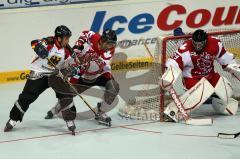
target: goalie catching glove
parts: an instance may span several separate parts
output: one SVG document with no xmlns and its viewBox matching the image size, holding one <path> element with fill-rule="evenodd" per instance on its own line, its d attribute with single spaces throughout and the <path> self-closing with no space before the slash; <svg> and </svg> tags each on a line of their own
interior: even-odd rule
<svg viewBox="0 0 240 159">
<path fill-rule="evenodd" d="M 234 78 L 236 78 L 239 82 L 240 80 L 240 65 L 236 63 L 231 64 L 227 65 L 227 66 L 224 70 L 228 72 L 234 76 Z"/>
</svg>

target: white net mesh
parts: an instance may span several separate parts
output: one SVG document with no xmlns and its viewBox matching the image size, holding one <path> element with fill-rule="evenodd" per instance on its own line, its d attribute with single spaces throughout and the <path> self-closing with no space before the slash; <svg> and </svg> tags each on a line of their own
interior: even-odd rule
<svg viewBox="0 0 240 159">
<path fill-rule="evenodd" d="M 119 108 L 119 114 L 122 116 L 131 118 L 135 119 L 146 120 L 160 120 L 160 114 L 162 114 L 164 105 L 167 105 L 172 99 L 167 95 L 162 94 L 158 83 L 159 77 L 161 77 L 165 60 L 169 58 L 181 44 L 184 41 L 192 37 L 189 33 L 188 35 L 179 37 L 175 37 L 170 35 L 163 37 L 159 37 L 155 48 L 154 55 L 153 63 L 150 69 L 150 73 L 146 80 L 146 84 L 142 87 L 142 91 L 133 99 L 130 99 L 128 103 L 123 107 Z M 239 62 L 240 52 L 240 30 L 236 30 L 232 31 L 228 30 L 208 30 L 208 34 L 219 38 L 222 42 L 226 50 L 234 54 L 237 62 Z M 215 70 L 220 73 L 221 76 L 225 76 L 232 84 L 234 89 L 234 97 L 239 99 L 240 95 L 240 85 L 239 81 L 234 78 L 228 73 L 222 70 L 222 67 L 215 61 Z M 180 79 L 173 85 L 178 94 L 182 94 L 184 92 L 183 85 L 181 79 Z M 161 94 L 164 99 L 162 101 Z"/>
</svg>

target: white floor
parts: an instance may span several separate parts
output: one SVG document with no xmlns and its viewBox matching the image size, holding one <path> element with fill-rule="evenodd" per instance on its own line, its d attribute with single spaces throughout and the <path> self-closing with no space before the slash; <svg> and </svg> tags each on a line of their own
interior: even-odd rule
<svg viewBox="0 0 240 159">
<path fill-rule="evenodd" d="M 76 120 L 77 130 L 76 136 L 72 136 L 68 132 L 64 122 L 61 118 L 57 118 L 50 120 L 44 120 L 45 113 L 55 104 L 55 96 L 52 90 L 48 89 L 32 104 L 24 117 L 24 121 L 16 126 L 12 132 L 5 133 L 1 130 L 0 135 L 0 159 L 14 159 L 18 158 L 31 159 L 70 159 L 74 158 L 95 159 L 99 158 L 102 159 L 151 159 L 155 158 L 168 159 L 240 159 L 240 142 L 239 138 L 233 139 L 220 139 L 216 137 L 217 133 L 222 132 L 234 133 L 240 131 L 240 113 L 236 116 L 230 116 L 232 117 L 214 115 L 213 110 L 208 106 L 204 106 L 199 110 L 195 112 L 196 114 L 207 115 L 212 115 L 215 123 L 211 126 L 193 126 L 177 123 L 165 123 L 131 120 L 122 118 L 117 115 L 117 109 L 124 102 L 119 95 L 118 100 L 118 105 L 108 114 L 113 118 L 112 128 L 107 128 L 97 124 L 92 120 Z M 23 87 L 24 83 L 10 84 L 0 85 L 0 104 L 1 108 L 0 115 L 0 126 L 3 129 L 8 118 L 9 112 Z M 89 97 L 90 91 L 86 97 L 91 104 L 95 105 L 98 99 L 94 97 Z M 82 111 L 85 107 L 79 99 L 75 99 L 77 104 L 78 111 Z"/>
</svg>

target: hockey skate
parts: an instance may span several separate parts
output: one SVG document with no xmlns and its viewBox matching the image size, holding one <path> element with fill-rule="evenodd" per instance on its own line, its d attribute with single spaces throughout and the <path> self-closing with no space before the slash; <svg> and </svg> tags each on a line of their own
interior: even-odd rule
<svg viewBox="0 0 240 159">
<path fill-rule="evenodd" d="M 51 119 L 55 116 L 54 115 L 50 109 L 47 113 L 47 116 L 46 114 L 45 119 Z"/>
<path fill-rule="evenodd" d="M 17 121 L 15 121 L 11 119 L 9 119 L 6 124 L 5 129 L 4 127 L 4 132 L 8 132 L 12 130 L 15 125 L 16 125 Z"/>
<path fill-rule="evenodd" d="M 95 120 L 99 123 L 97 124 L 104 125 L 110 127 L 111 127 L 111 118 L 108 116 L 107 115 L 104 111 L 101 110 L 101 103 L 97 103 L 97 107 L 98 109 L 97 113 L 95 117 Z"/>
<path fill-rule="evenodd" d="M 66 124 L 68 128 L 68 130 L 72 132 L 72 135 L 76 136 L 75 135 L 75 131 L 76 127 L 74 121 L 72 120 L 68 120 L 70 121 L 66 121 Z"/>
</svg>

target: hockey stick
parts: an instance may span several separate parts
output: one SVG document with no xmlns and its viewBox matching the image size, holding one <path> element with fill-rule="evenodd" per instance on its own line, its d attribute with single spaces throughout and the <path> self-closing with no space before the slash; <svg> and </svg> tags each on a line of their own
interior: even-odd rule
<svg viewBox="0 0 240 159">
<path fill-rule="evenodd" d="M 59 71 L 59 75 L 60 77 L 64 82 L 67 82 L 67 83 L 71 88 L 83 101 L 94 114 L 96 118 L 98 115 L 93 109 L 87 101 L 80 95 L 75 87 L 67 80 L 65 81 L 64 78 L 64 77 L 61 71 Z M 57 69 L 54 63 L 48 58 L 47 57 L 48 62 L 50 62 L 55 69 Z"/>
<path fill-rule="evenodd" d="M 218 133 L 218 137 L 217 135 L 218 138 L 227 139 L 232 139 L 236 138 L 240 136 L 240 132 L 234 134 L 222 133 Z"/>
</svg>

